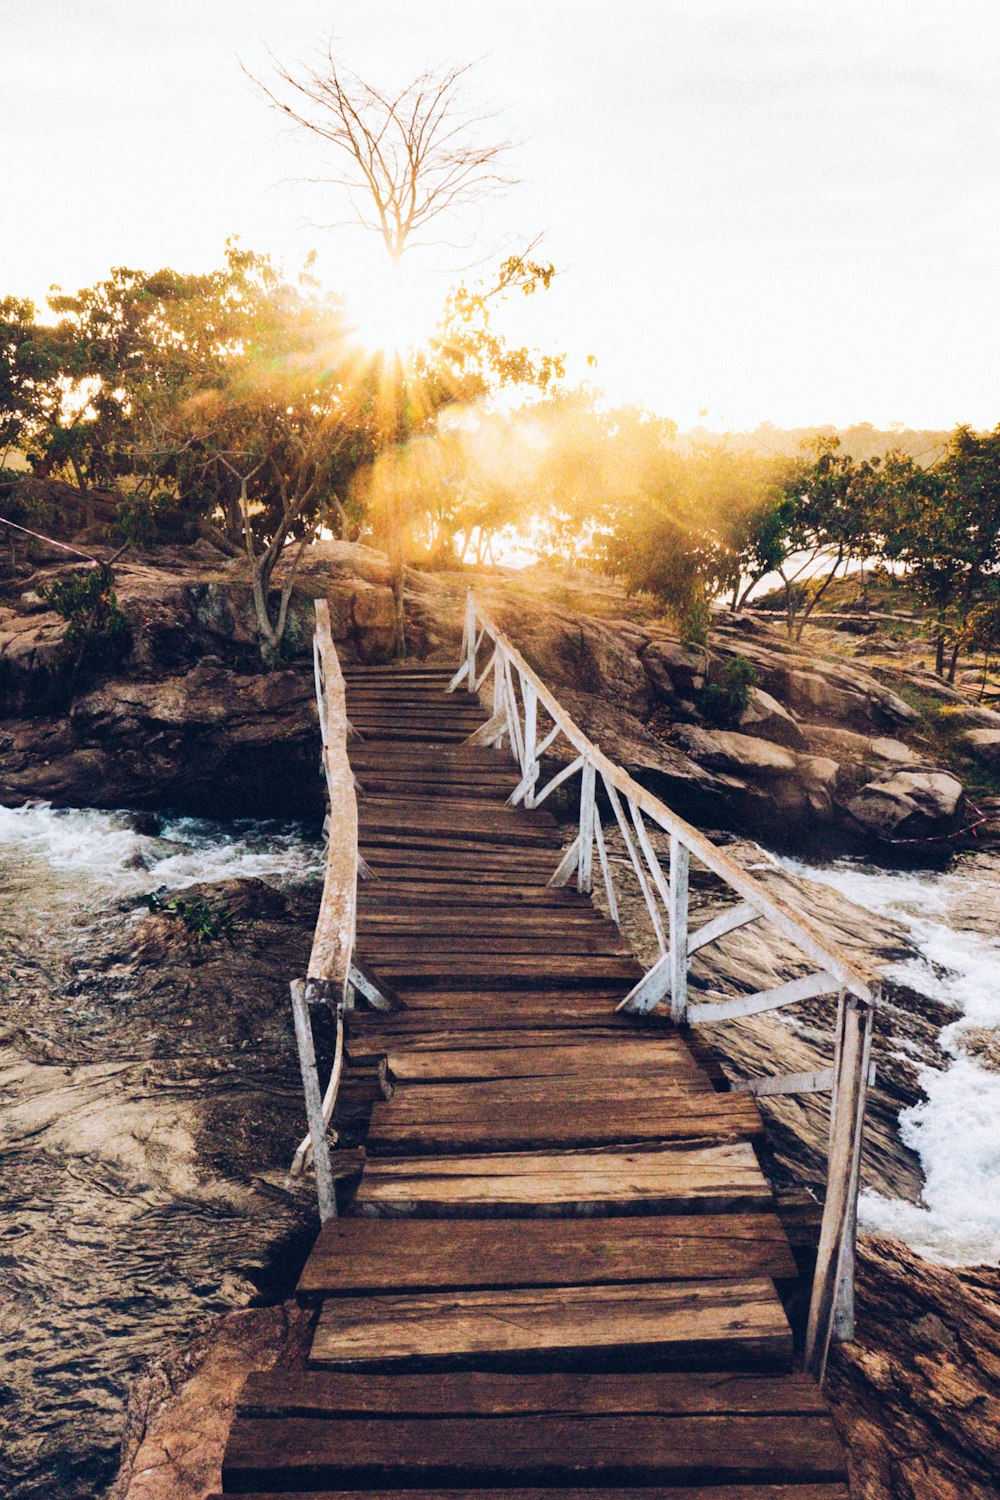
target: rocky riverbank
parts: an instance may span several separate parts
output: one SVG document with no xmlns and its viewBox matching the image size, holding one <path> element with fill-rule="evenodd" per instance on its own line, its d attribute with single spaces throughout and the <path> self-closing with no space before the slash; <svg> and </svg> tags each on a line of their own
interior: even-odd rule
<svg viewBox="0 0 1000 1500">
<path fill-rule="evenodd" d="M 651 608 L 594 579 L 490 569 L 480 574 L 411 571 L 406 585 L 410 653 L 422 659 L 457 660 L 464 593 L 469 581 L 512 639 L 608 753 L 694 821 L 774 839 L 793 849 L 927 850 L 973 823 L 996 830 L 995 807 L 971 808 L 960 771 L 906 695 L 912 672 L 891 685 L 842 655 L 793 645 L 763 617 L 720 617 L 707 648 L 683 645 Z M 320 807 L 310 655 L 313 598 L 328 598 L 335 639 L 345 661 L 382 661 L 391 648 L 393 608 L 385 560 L 364 547 L 329 542 L 311 548 L 299 572 L 286 637 L 286 666 L 270 675 L 260 672 L 245 562 L 225 559 L 202 542 L 192 553 L 117 564 L 117 590 L 132 649 L 114 672 L 65 682 L 58 661 L 63 624 L 38 594 L 44 581 L 67 574 L 66 563 L 49 565 L 8 585 L 0 609 L 0 801 L 45 798 L 59 805 L 162 807 L 235 816 L 316 816 Z M 964 753 L 986 766 L 1000 741 L 1000 714 L 955 696 L 948 722 Z M 743 705 L 719 700 L 729 664 L 735 661 L 752 677 Z"/>
</svg>

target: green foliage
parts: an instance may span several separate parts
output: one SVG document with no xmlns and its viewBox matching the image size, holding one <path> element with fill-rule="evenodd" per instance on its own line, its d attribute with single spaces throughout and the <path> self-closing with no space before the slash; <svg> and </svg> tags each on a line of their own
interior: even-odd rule
<svg viewBox="0 0 1000 1500">
<path fill-rule="evenodd" d="M 106 670 L 113 668 L 127 655 L 131 645 L 131 636 L 127 622 L 119 606 L 114 586 L 114 572 L 108 565 L 99 565 L 90 570 L 71 574 L 67 579 L 41 586 L 37 592 L 67 624 L 60 647 L 60 664 L 72 674 L 81 669 Z"/>
<path fill-rule="evenodd" d="M 169 491 L 160 490 L 151 495 L 135 492 L 121 494 L 116 507 L 116 529 L 122 540 L 142 549 L 158 544 L 182 545 L 196 540 L 198 504 L 190 504 L 190 497 L 182 497 Z"/>
<path fill-rule="evenodd" d="M 178 919 L 199 944 L 215 941 L 231 935 L 234 923 L 233 914 L 223 907 L 213 906 L 201 897 L 189 900 L 181 897 L 173 897 L 165 900 L 160 894 L 155 892 L 144 898 L 144 903 L 150 911 L 167 915 Z"/>
<path fill-rule="evenodd" d="M 726 660 L 718 670 L 717 679 L 708 683 L 701 692 L 698 707 L 704 718 L 716 727 L 724 729 L 735 727 L 750 702 L 752 689 L 759 684 L 759 675 L 755 667 L 740 653 Z"/>
</svg>

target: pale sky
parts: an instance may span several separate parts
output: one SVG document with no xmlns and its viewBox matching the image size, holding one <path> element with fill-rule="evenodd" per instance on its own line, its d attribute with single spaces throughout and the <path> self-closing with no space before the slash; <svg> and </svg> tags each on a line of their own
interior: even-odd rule
<svg viewBox="0 0 1000 1500">
<path fill-rule="evenodd" d="M 339 288 L 380 248 L 353 231 L 320 228 L 344 210 L 286 179 L 322 170 L 303 142 L 285 136 L 238 66 L 267 71 L 267 48 L 291 62 L 334 33 L 342 60 L 376 83 L 401 83 L 426 65 L 477 58 L 470 102 L 498 109 L 519 144 L 511 163 L 522 182 L 483 216 L 483 250 L 505 230 L 545 234 L 545 252 L 561 271 L 553 289 L 518 308 L 516 331 L 545 348 L 598 356 L 596 379 L 615 400 L 638 400 L 688 426 L 707 408 L 711 425 L 850 423 L 994 426 L 1000 418 L 996 376 L 1000 333 L 1000 7 L 988 0 L 610 0 L 115 0 L 0 0 L 0 292 L 43 297 L 53 281 L 75 290 L 119 264 L 201 270 L 220 262 L 227 234 L 282 258 L 291 272 L 315 246 L 323 280 Z"/>
</svg>

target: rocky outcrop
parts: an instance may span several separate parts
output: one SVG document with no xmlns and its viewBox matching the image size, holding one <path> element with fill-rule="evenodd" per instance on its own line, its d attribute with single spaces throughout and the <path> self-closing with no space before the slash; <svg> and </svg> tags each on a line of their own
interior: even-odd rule
<svg viewBox="0 0 1000 1500">
<path fill-rule="evenodd" d="M 131 655 L 113 675 L 67 684 L 57 669 L 63 623 L 38 603 L 38 576 L 0 614 L 0 781 L 0 801 L 42 796 L 61 803 L 176 807 L 197 812 L 311 814 L 319 807 L 310 659 L 314 599 L 325 597 L 343 661 L 382 661 L 393 646 L 393 604 L 386 559 L 363 546 L 332 542 L 311 547 L 300 567 L 289 615 L 283 668 L 268 678 L 261 674 L 246 560 L 227 561 L 211 548 L 117 565 L 117 592 L 132 635 Z M 627 599 L 606 584 L 584 579 L 574 592 L 558 578 L 493 571 L 475 578 L 477 596 L 600 747 L 691 820 L 756 833 L 794 845 L 861 846 L 950 833 L 962 820 L 944 809 L 944 784 L 919 741 L 919 715 L 889 688 L 850 663 L 811 656 L 750 616 L 718 624 L 709 648 L 681 643 L 659 620 L 626 616 Z M 457 659 L 467 574 L 411 570 L 407 580 L 408 649 L 415 657 L 451 662 Z M 737 654 L 751 664 L 759 680 L 730 723 L 707 722 L 700 705 L 706 687 Z M 901 797 L 889 773 L 897 767 L 932 779 Z M 969 729 L 996 728 L 970 719 Z M 67 572 L 64 563 L 43 576 Z"/>
<path fill-rule="evenodd" d="M 1000 728 L 987 728 L 968 729 L 962 736 L 963 742 L 976 759 L 993 772 L 1000 772 Z"/>
<path fill-rule="evenodd" d="M 962 827 L 966 810 L 965 794 L 961 782 L 950 773 L 934 769 L 907 769 L 866 785 L 848 802 L 847 809 L 860 825 L 881 840 L 929 840 L 950 837 Z"/>
<path fill-rule="evenodd" d="M 990 1266 L 957 1270 L 927 1263 L 898 1242 L 877 1237 L 860 1240 L 857 1267 L 858 1334 L 855 1343 L 835 1347 L 826 1387 L 849 1452 L 852 1494 L 867 1500 L 996 1500 L 1000 1458 L 1000 1271 Z"/>
<path fill-rule="evenodd" d="M 76 701 L 67 716 L 31 718 L 0 724 L 0 801 L 12 803 L 36 797 L 62 804 L 102 807 L 175 807 L 208 816 L 236 816 L 271 809 L 271 816 L 316 816 L 322 804 L 317 754 L 318 729 L 312 681 L 304 672 L 288 670 L 266 675 L 235 672 L 215 658 L 206 658 L 188 672 L 154 681 L 109 681 Z"/>
</svg>

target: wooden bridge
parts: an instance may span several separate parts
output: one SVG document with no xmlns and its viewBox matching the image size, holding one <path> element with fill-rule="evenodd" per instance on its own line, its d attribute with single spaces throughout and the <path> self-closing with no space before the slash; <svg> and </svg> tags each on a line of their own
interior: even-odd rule
<svg viewBox="0 0 1000 1500">
<path fill-rule="evenodd" d="M 332 822 L 326 888 L 307 981 L 292 986 L 310 1129 L 293 1170 L 314 1159 L 323 1226 L 297 1289 L 317 1313 L 302 1361 L 250 1376 L 241 1397 L 222 1469 L 226 1495 L 467 1497 L 501 1491 L 512 1500 L 596 1495 L 696 1500 L 847 1500 L 845 1460 L 819 1387 L 831 1334 L 851 1335 L 854 1215 L 874 981 L 830 948 L 822 936 L 603 756 L 470 598 L 461 668 L 456 676 L 418 666 L 356 667 L 342 678 L 323 605 L 318 605 L 317 676 Z M 831 1090 L 830 1175 L 804 1353 L 799 1360 L 782 1297 L 796 1284 L 796 1265 L 753 1146 L 763 1127 L 752 1091 L 729 1088 L 691 1028 L 702 1020 L 750 1013 L 829 993 L 836 1057 L 830 1073 L 769 1079 L 754 1091 Z M 811 972 L 763 995 L 687 997 L 689 955 L 749 921 L 771 921 L 798 944 Z M 589 896 L 596 861 L 614 916 L 619 902 L 601 816 L 613 818 L 660 944 L 661 958 L 647 973 Z M 362 1160 L 328 1147 L 342 1079 L 376 1067 L 381 1083 Z M 686 918 L 689 858 L 718 874 L 740 899 L 693 933 Z M 326 1003 L 336 1015 L 338 1053 L 322 1099 L 308 1011 Z M 539 804 L 574 775 L 580 777 L 579 832 L 567 852 L 559 825 Z M 483 715 L 477 693 L 493 676 L 493 714 Z M 670 842 L 667 872 L 655 848 L 661 834 Z"/>
</svg>

